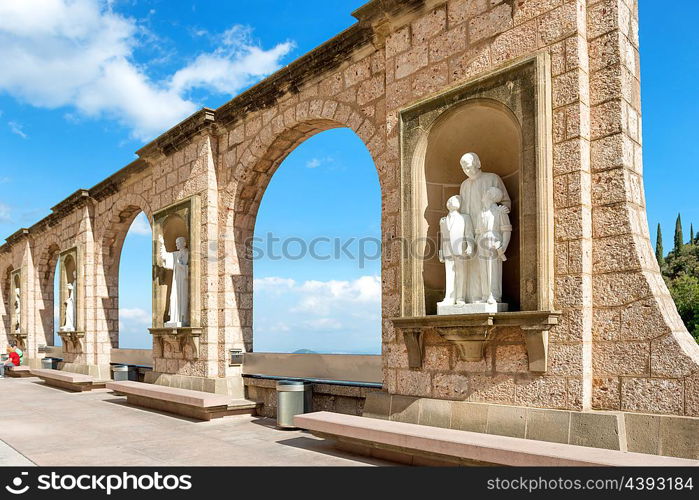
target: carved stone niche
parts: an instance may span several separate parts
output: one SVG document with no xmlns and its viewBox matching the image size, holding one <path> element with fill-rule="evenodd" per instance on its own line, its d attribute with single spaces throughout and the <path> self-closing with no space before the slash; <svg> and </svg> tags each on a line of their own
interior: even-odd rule
<svg viewBox="0 0 699 500">
<path fill-rule="evenodd" d="M 153 336 L 154 342 L 158 342 L 161 354 L 165 351 L 164 347 L 166 342 L 177 343 L 184 354 L 186 345 L 191 346 L 193 359 L 198 359 L 200 350 L 199 345 L 202 332 L 200 310 L 200 201 L 197 195 L 153 213 L 153 313 L 152 326 L 149 330 Z M 188 316 L 181 326 L 169 326 L 170 297 L 173 280 L 173 271 L 165 268 L 160 253 L 160 242 L 161 236 L 167 253 L 177 251 L 176 240 L 180 237 L 185 237 L 189 249 L 188 304 Z"/>
<path fill-rule="evenodd" d="M 9 303 L 10 321 L 10 327 L 9 336 L 16 341 L 21 349 L 25 349 L 27 336 L 26 330 L 26 326 L 22 319 L 25 306 L 24 294 L 25 292 L 22 286 L 21 269 L 18 269 L 11 272 L 10 277 Z M 19 314 L 17 313 L 16 302 L 17 299 L 16 292 L 19 288 L 19 299 L 20 303 Z"/>
<path fill-rule="evenodd" d="M 426 329 L 433 329 L 446 340 L 455 344 L 461 361 L 478 361 L 482 359 L 485 344 L 498 327 L 518 327 L 523 329 L 529 361 L 529 370 L 533 372 L 546 372 L 548 359 L 548 334 L 550 329 L 557 324 L 561 313 L 551 312 L 525 311 L 527 312 L 509 312 L 455 315 L 391 318 L 397 331 L 402 332 L 407 348 L 410 368 L 421 368 L 424 354 L 423 336 Z"/>
<path fill-rule="evenodd" d="M 58 319 L 57 332 L 69 352 L 83 352 L 83 344 L 85 336 L 81 307 L 84 300 L 81 283 L 82 274 L 79 264 L 79 250 L 75 247 L 64 251 L 59 256 L 59 294 L 60 306 Z M 66 329 L 67 300 L 70 293 L 74 303 L 73 328 Z M 72 292 L 69 289 L 69 285 L 73 286 Z"/>
<path fill-rule="evenodd" d="M 543 53 L 516 61 L 507 66 L 409 106 L 400 112 L 401 182 L 401 242 L 411 247 L 402 248 L 401 299 L 401 317 L 393 319 L 395 327 L 401 331 L 415 366 L 420 366 L 421 332 L 432 327 L 445 339 L 455 344 L 461 358 L 467 360 L 481 359 L 484 344 L 499 326 L 520 327 L 526 336 L 530 371 L 546 372 L 548 332 L 559 316 L 553 306 L 553 210 L 551 112 L 551 76 L 549 55 Z M 447 198 L 459 193 L 459 186 L 465 178 L 459 163 L 460 156 L 468 152 L 476 152 L 481 159 L 483 171 L 496 173 L 503 181 L 512 200 L 510 217 L 513 227 L 512 237 L 503 267 L 503 301 L 509 304 L 509 312 L 436 316 L 436 303 L 444 297 L 445 271 L 438 258 L 439 221 L 446 213 L 445 206 Z"/>
</svg>

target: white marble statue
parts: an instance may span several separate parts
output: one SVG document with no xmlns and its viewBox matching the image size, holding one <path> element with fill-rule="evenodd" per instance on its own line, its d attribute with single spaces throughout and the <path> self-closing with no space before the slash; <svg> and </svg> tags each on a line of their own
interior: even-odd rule
<svg viewBox="0 0 699 500">
<path fill-rule="evenodd" d="M 502 299 L 502 264 L 506 259 L 505 254 L 511 238 L 512 226 L 507 212 L 499 205 L 504 196 L 503 191 L 496 187 L 490 187 L 485 190 L 482 199 L 482 209 L 478 216 L 475 229 L 479 255 L 477 260 L 480 269 L 481 301 L 491 305 L 500 303 Z"/>
<path fill-rule="evenodd" d="M 446 205 L 449 212 L 447 216 L 440 219 L 440 245 L 439 254 L 440 262 L 445 263 L 446 279 L 445 299 L 438 303 L 438 311 L 443 313 L 453 306 L 459 307 L 465 305 L 466 279 L 466 270 L 467 258 L 471 256 L 473 252 L 474 232 L 470 217 L 460 213 L 461 205 L 461 198 L 457 195 L 449 198 Z"/>
<path fill-rule="evenodd" d="M 438 314 L 458 314 L 507 311 L 507 304 L 499 303 L 502 299 L 502 263 L 511 231 L 511 226 L 508 231 L 502 228 L 510 225 L 502 222 L 502 218 L 496 218 L 496 214 L 507 215 L 511 208 L 511 200 L 502 180 L 496 173 L 482 172 L 480 159 L 476 153 L 471 152 L 463 155 L 460 161 L 461 166 L 467 177 L 460 186 L 460 198 L 461 202 L 460 213 L 470 220 L 471 226 L 474 230 L 478 248 L 464 265 L 464 304 L 457 304 L 453 307 L 445 305 L 438 306 Z M 491 247 L 490 252 L 498 254 L 497 262 L 486 265 L 482 262 L 489 259 L 483 256 L 489 252 L 480 248 L 481 244 L 487 246 L 497 245 L 496 239 L 503 251 L 499 254 L 497 249 Z M 496 196 L 495 191 L 491 191 L 489 198 L 500 198 L 497 202 L 490 201 L 488 207 L 484 210 L 484 196 L 490 188 L 497 188 L 500 196 Z M 484 238 L 479 241 L 479 227 L 491 228 L 483 231 Z M 494 237 L 494 232 L 500 232 L 502 236 Z M 505 231 L 508 235 L 505 243 Z"/>
<path fill-rule="evenodd" d="M 473 226 L 475 227 L 478 215 L 481 211 L 483 195 L 486 189 L 490 187 L 498 187 L 503 193 L 503 198 L 500 204 L 505 212 L 509 212 L 511 205 L 511 200 L 501 178 L 496 174 L 482 171 L 480 159 L 476 153 L 467 153 L 461 158 L 460 163 L 467 178 L 460 186 L 460 195 L 462 200 L 461 213 L 470 215 Z M 479 266 L 478 259 L 470 259 L 467 265 L 467 289 L 466 294 L 468 303 L 482 303 Z"/>
<path fill-rule="evenodd" d="M 188 326 L 189 308 L 189 253 L 185 237 L 177 237 L 176 244 L 177 251 L 167 253 L 162 235 L 159 238 L 160 255 L 164 268 L 173 270 L 173 274 L 170 295 L 169 312 L 168 310 L 169 321 L 165 323 L 165 327 L 177 327 Z"/>
<path fill-rule="evenodd" d="M 65 309 L 64 324 L 60 327 L 59 331 L 71 332 L 75 331 L 76 305 L 75 295 L 77 288 L 77 274 L 74 270 L 72 278 L 72 281 L 66 284 L 67 296 L 64 303 Z"/>
<path fill-rule="evenodd" d="M 18 287 L 15 288 L 14 313 L 14 333 L 20 333 L 21 323 L 21 289 Z"/>
</svg>

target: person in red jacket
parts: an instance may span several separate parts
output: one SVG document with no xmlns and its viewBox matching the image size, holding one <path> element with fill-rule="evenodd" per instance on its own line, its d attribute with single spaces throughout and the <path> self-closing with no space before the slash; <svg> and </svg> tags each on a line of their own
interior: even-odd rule
<svg viewBox="0 0 699 500">
<path fill-rule="evenodd" d="M 10 346 L 7 347 L 8 358 L 6 361 L 0 364 L 0 378 L 5 378 L 5 370 L 7 366 L 20 366 L 20 359 L 19 355 L 15 352 L 14 348 Z"/>
</svg>

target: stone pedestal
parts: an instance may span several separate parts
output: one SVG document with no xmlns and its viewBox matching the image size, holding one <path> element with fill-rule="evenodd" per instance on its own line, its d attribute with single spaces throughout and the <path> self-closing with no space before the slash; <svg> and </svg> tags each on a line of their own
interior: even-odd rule
<svg viewBox="0 0 699 500">
<path fill-rule="evenodd" d="M 437 315 L 459 315 L 466 314 L 493 313 L 504 312 L 508 311 L 508 303 L 497 303 L 493 304 L 483 303 L 474 303 L 455 305 L 442 305 L 438 303 L 437 308 Z"/>
</svg>

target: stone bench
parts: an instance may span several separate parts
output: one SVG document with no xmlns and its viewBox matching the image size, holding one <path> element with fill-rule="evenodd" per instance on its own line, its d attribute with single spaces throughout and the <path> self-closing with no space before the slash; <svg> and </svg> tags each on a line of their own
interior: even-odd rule
<svg viewBox="0 0 699 500">
<path fill-rule="evenodd" d="M 116 393 L 126 395 L 128 404 L 145 407 L 206 421 L 230 415 L 246 414 L 255 415 L 260 403 L 242 399 L 238 399 L 225 395 L 158 385 L 132 381 L 120 381 L 116 382 L 107 382 L 106 387 Z"/>
<path fill-rule="evenodd" d="M 30 367 L 22 365 L 20 366 L 6 366 L 5 373 L 8 377 L 17 378 L 29 377 L 33 376 L 31 373 Z"/>
<path fill-rule="evenodd" d="M 353 452 L 415 465 L 473 465 L 544 466 L 699 466 L 699 461 L 693 460 L 611 450 L 493 435 L 327 412 L 317 412 L 294 417 L 295 425 L 320 437 L 335 440 L 340 447 Z"/>
<path fill-rule="evenodd" d="M 105 387 L 106 381 L 96 381 L 90 376 L 82 374 L 51 369 L 31 369 L 29 373 L 40 378 L 48 385 L 79 392 L 89 391 L 93 389 L 101 388 Z"/>
</svg>

